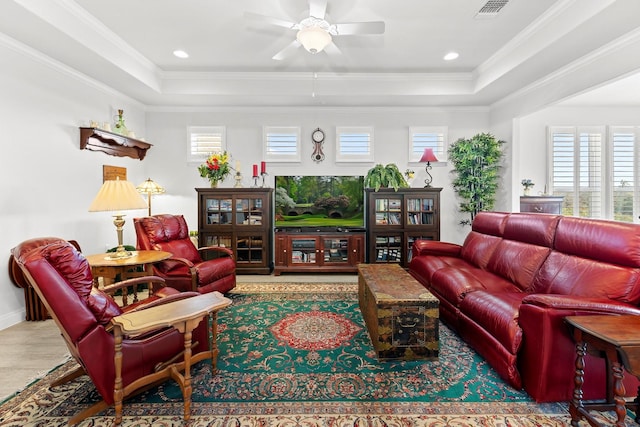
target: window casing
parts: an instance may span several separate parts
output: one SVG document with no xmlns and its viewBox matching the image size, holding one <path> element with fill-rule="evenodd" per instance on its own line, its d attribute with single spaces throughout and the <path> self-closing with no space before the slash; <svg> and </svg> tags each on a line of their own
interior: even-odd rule
<svg viewBox="0 0 640 427">
<path fill-rule="evenodd" d="M 265 126 L 263 130 L 263 156 L 266 161 L 279 162 L 301 162 L 301 148 L 300 146 L 301 132 L 299 127 L 285 127 Z"/>
<path fill-rule="evenodd" d="M 611 219 L 628 222 L 637 222 L 640 199 L 638 195 L 638 156 L 640 144 L 639 127 L 550 127 L 549 132 L 550 154 L 550 183 L 552 194 L 564 197 L 563 214 L 583 217 Z"/>
<path fill-rule="evenodd" d="M 419 162 L 426 148 L 431 148 L 439 162 L 446 162 L 448 157 L 447 149 L 448 127 L 409 127 L 409 162 Z"/>
<path fill-rule="evenodd" d="M 336 127 L 336 162 L 374 162 L 374 131 L 372 127 Z"/>
<path fill-rule="evenodd" d="M 224 126 L 193 126 L 188 128 L 188 145 L 187 162 L 201 162 L 214 152 L 222 152 L 226 150 L 226 130 Z"/>
</svg>

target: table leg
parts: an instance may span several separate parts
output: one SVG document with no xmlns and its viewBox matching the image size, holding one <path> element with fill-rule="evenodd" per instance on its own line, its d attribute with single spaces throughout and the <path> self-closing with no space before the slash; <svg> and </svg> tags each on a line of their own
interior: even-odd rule
<svg viewBox="0 0 640 427">
<path fill-rule="evenodd" d="M 624 421 L 626 414 L 626 403 L 624 398 L 626 391 L 623 382 L 623 368 L 620 362 L 614 359 L 612 369 L 614 380 L 614 392 L 615 410 L 617 417 L 616 426 L 621 427 L 626 426 Z M 612 357 L 618 357 L 615 353 Z"/>
<path fill-rule="evenodd" d="M 578 339 L 577 338 L 576 352 L 574 387 L 573 400 L 569 406 L 569 410 L 571 417 L 571 425 L 577 427 L 581 418 L 580 410 L 583 408 L 583 393 L 582 388 L 584 381 L 584 357 L 586 353 L 586 343 Z"/>
<path fill-rule="evenodd" d="M 217 367 L 217 357 L 219 351 L 217 345 L 217 312 L 213 312 L 210 316 L 211 326 L 211 331 L 209 339 L 210 340 L 209 345 L 210 352 L 211 356 L 212 368 L 212 374 L 215 374 Z"/>
<path fill-rule="evenodd" d="M 122 351 L 122 332 L 119 326 L 115 325 L 114 330 L 115 354 L 114 358 L 115 370 L 114 396 L 115 418 L 115 424 L 118 425 L 121 423 L 122 419 L 123 383 L 122 378 L 122 360 L 123 356 Z"/>
<path fill-rule="evenodd" d="M 183 386 L 184 410 L 184 420 L 187 421 L 190 419 L 191 395 L 192 395 L 191 378 L 190 370 L 192 350 L 191 351 L 192 333 L 192 329 L 186 328 L 184 335 L 184 343 L 185 347 L 184 360 L 184 373 L 183 377 L 184 381 Z"/>
</svg>

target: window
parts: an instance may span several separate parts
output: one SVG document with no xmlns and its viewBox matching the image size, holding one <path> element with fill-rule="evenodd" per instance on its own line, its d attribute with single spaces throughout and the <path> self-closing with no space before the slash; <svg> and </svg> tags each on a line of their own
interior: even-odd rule
<svg viewBox="0 0 640 427">
<path fill-rule="evenodd" d="M 287 162 L 301 162 L 300 143 L 300 127 L 274 127 L 268 126 L 264 128 L 264 157 L 266 161 Z"/>
<path fill-rule="evenodd" d="M 374 162 L 373 151 L 374 136 L 372 127 L 336 127 L 336 162 Z"/>
<path fill-rule="evenodd" d="M 447 161 L 447 149 L 446 145 L 447 137 L 447 127 L 409 127 L 409 134 L 410 138 L 409 143 L 409 162 L 419 162 L 426 148 L 431 148 L 439 161 L 443 162 Z"/>
<path fill-rule="evenodd" d="M 638 216 L 639 209 L 638 184 L 637 162 L 638 156 L 638 145 L 640 141 L 638 130 L 631 127 L 615 127 L 611 129 L 610 143 L 612 148 L 612 164 L 613 168 L 612 179 L 612 205 L 613 219 L 628 222 L 633 222 Z"/>
<path fill-rule="evenodd" d="M 562 214 L 594 218 L 605 218 L 629 222 L 634 222 L 638 216 L 639 209 L 638 184 L 638 149 L 640 142 L 638 128 L 628 127 L 611 127 L 607 129 L 603 127 L 554 127 L 549 129 L 549 139 L 551 146 L 551 188 L 554 195 L 565 196 Z"/>
<path fill-rule="evenodd" d="M 216 152 L 222 152 L 226 150 L 225 126 L 212 126 L 208 127 L 188 127 L 188 137 L 189 143 L 187 161 L 190 162 L 202 162 L 209 154 Z"/>
</svg>

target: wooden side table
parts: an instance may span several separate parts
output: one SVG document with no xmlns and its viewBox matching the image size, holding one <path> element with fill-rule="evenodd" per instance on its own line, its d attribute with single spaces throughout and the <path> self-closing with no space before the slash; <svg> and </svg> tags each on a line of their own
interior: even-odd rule
<svg viewBox="0 0 640 427">
<path fill-rule="evenodd" d="M 127 258 L 117 259 L 110 258 L 110 253 L 97 254 L 85 256 L 91 267 L 94 280 L 94 286 L 99 287 L 99 277 L 103 278 L 104 284 L 109 284 L 114 282 L 117 276 L 124 280 L 135 277 L 148 276 L 153 275 L 152 265 L 157 262 L 162 261 L 171 257 L 172 253 L 163 251 L 147 250 L 133 251 L 133 256 Z M 128 305 L 126 288 L 123 288 L 123 305 Z M 137 292 L 134 292 L 134 302 L 137 302 Z M 138 267 L 141 267 L 142 271 L 138 271 Z M 149 292 L 153 291 L 149 288 Z"/>
<path fill-rule="evenodd" d="M 640 316 L 630 315 L 595 315 L 591 316 L 571 316 L 564 318 L 571 328 L 576 345 L 576 369 L 574 394 L 569 406 L 572 426 L 578 426 L 581 419 L 586 419 L 590 425 L 595 426 L 601 425 L 588 410 L 605 411 L 614 409 L 617 416 L 616 426 L 625 426 L 626 407 L 636 412 L 635 422 L 640 422 L 640 417 L 638 413 L 639 399 L 637 398 L 632 402 L 626 402 L 624 398 L 626 393 L 623 381 L 623 368 L 635 376 L 640 378 Z M 588 350 L 589 354 L 605 358 L 607 367 L 607 382 L 606 399 L 602 401 L 583 402 L 582 388 L 585 367 L 584 358 Z"/>
<path fill-rule="evenodd" d="M 217 311 L 231 304 L 231 300 L 223 296 L 218 292 L 213 292 L 137 311 L 123 314 L 112 319 L 114 330 L 115 354 L 114 358 L 115 368 L 115 387 L 114 391 L 115 421 L 116 425 L 122 421 L 122 400 L 140 387 L 142 383 L 151 384 L 162 378 L 173 378 L 180 386 L 183 392 L 184 408 L 184 420 L 188 422 L 190 415 L 192 390 L 190 368 L 192 364 L 210 358 L 215 371 L 218 351 L 216 340 L 217 330 Z M 124 335 L 137 335 L 157 329 L 163 327 L 173 327 L 184 335 L 184 361 L 170 364 L 143 379 L 139 379 L 123 389 L 122 372 L 122 341 Z M 209 340 L 209 349 L 192 356 L 192 332 L 206 316 L 211 316 Z"/>
</svg>

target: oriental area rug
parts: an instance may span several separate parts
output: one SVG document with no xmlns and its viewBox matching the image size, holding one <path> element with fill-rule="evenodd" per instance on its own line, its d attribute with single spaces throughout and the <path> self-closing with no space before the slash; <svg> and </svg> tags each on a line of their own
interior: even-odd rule
<svg viewBox="0 0 640 427">
<path fill-rule="evenodd" d="M 513 426 L 567 426 L 570 420 L 566 403 L 535 404 L 526 393 L 508 387 L 488 365 L 444 325 L 440 325 L 440 353 L 438 361 L 378 361 L 358 306 L 356 283 L 317 284 L 313 283 L 240 283 L 229 296 L 234 304 L 218 313 L 218 343 L 220 352 L 215 373 L 207 360 L 192 367 L 193 401 L 189 426 L 337 426 Z M 63 426 L 71 416 L 100 399 L 90 381 L 83 377 L 61 386 L 49 389 L 47 385 L 75 366 L 75 361 L 68 361 L 0 406 L 0 426 Z M 182 418 L 183 404 L 180 388 L 171 379 L 160 386 L 125 401 L 122 426 L 184 426 Z M 113 408 L 83 421 L 82 426 L 113 426 Z"/>
</svg>

